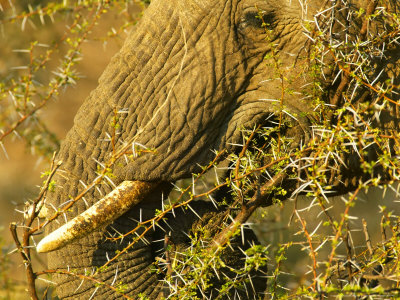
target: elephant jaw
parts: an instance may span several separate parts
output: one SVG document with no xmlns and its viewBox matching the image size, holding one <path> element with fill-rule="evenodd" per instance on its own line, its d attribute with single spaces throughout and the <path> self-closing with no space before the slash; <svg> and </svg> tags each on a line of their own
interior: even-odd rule
<svg viewBox="0 0 400 300">
<path fill-rule="evenodd" d="M 111 192 L 85 211 L 51 233 L 40 241 L 37 246 L 37 252 L 48 252 L 56 250 L 72 242 L 89 234 L 99 228 L 107 225 L 122 215 L 143 200 L 145 196 L 149 194 L 159 183 L 154 182 L 132 181 L 124 181 Z"/>
</svg>

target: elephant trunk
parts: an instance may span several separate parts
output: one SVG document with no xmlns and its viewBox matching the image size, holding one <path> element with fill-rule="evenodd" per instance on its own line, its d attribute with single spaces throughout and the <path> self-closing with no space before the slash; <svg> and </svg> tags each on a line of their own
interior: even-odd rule
<svg viewBox="0 0 400 300">
<path fill-rule="evenodd" d="M 140 170 L 140 164 L 145 165 L 143 156 L 154 156 L 151 150 L 166 137 L 164 135 L 146 134 L 147 129 L 152 130 L 159 121 L 160 107 L 152 107 L 151 103 L 156 104 L 154 98 L 164 98 L 176 73 L 167 74 L 164 51 L 166 42 L 177 43 L 176 39 L 161 38 L 162 35 L 172 35 L 170 31 L 175 29 L 177 20 L 172 15 L 172 8 L 159 1 L 166 19 L 162 21 L 157 8 L 148 10 L 147 16 L 140 21 L 142 30 L 138 30 L 130 35 L 120 53 L 115 56 L 100 79 L 98 88 L 93 91 L 80 109 L 74 121 L 74 125 L 61 145 L 58 157 L 64 163 L 54 177 L 56 185 L 54 190 L 50 191 L 45 204 L 49 214 L 62 210 L 74 198 L 94 183 L 116 153 L 121 153 L 120 160 L 114 163 L 107 172 L 107 179 L 87 191 L 82 198 L 46 227 L 46 233 L 53 232 L 39 244 L 38 251 L 51 251 L 48 256 L 48 268 L 54 271 L 53 280 L 56 285 L 57 296 L 62 299 L 89 298 L 91 294 L 109 299 L 119 299 L 120 294 L 116 290 L 132 295 L 143 293 L 153 299 L 158 297 L 162 284 L 158 280 L 158 275 L 151 271 L 154 260 L 152 246 L 153 239 L 151 233 L 144 235 L 143 239 L 132 244 L 134 238 L 130 235 L 117 242 L 110 241 L 108 237 L 127 234 L 138 225 L 139 219 L 147 220 L 154 216 L 156 209 L 161 209 L 161 194 L 168 194 L 170 187 L 163 189 L 161 179 L 155 178 L 144 180 L 146 170 L 151 171 L 156 169 L 145 166 Z M 129 170 L 123 167 L 137 157 L 142 158 L 142 162 Z M 114 196 L 121 193 L 120 189 L 113 188 L 122 184 L 127 195 L 118 200 Z M 122 253 L 106 269 L 100 269 L 109 260 L 113 259 L 118 253 Z M 179 46 L 174 57 L 180 61 L 183 51 Z M 168 30 L 154 21 L 172 25 Z M 153 143 L 145 139 L 155 136 L 160 139 Z M 96 222 L 92 221 L 91 211 L 97 211 Z M 96 288 L 96 282 L 107 283 Z M 61 237 L 52 238 L 61 231 Z M 87 236 L 77 240 L 83 234 Z M 124 169 L 118 173 L 117 168 Z M 99 207 L 105 208 L 102 213 Z M 106 199 L 98 202 L 106 195 Z M 77 224 L 78 220 L 85 222 Z M 138 234 L 144 233 L 139 229 Z M 132 183 L 127 185 L 125 181 Z"/>
<path fill-rule="evenodd" d="M 159 297 L 163 286 L 154 270 L 153 232 L 139 228 L 136 233 L 143 238 L 137 241 L 129 232 L 138 227 L 139 220 L 150 220 L 161 207 L 162 196 L 169 193 L 171 186 L 165 183 L 189 176 L 193 172 L 200 169 L 199 164 L 206 163 L 213 155 L 209 148 L 217 149 L 223 146 L 219 141 L 226 130 L 228 118 L 232 111 L 233 94 L 242 87 L 246 78 L 237 74 L 246 67 L 224 61 L 224 52 L 229 52 L 231 59 L 242 54 L 231 46 L 225 47 L 226 42 L 220 35 L 210 42 L 208 38 L 216 27 L 230 28 L 229 23 L 233 18 L 232 8 L 227 7 L 211 6 L 221 18 L 186 13 L 183 9 L 179 10 L 169 1 L 153 1 L 135 30 L 131 33 L 119 53 L 115 55 L 99 80 L 99 85 L 86 100 L 75 117 L 74 125 L 61 145 L 59 157 L 64 163 L 55 176 L 56 188 L 49 192 L 46 203 L 49 213 L 61 211 L 71 201 L 96 182 L 100 174 L 106 174 L 107 179 L 87 191 L 82 198 L 46 227 L 47 233 L 57 231 L 39 245 L 39 251 L 49 251 L 60 248 L 48 254 L 49 269 L 56 271 L 53 278 L 58 296 L 62 299 L 89 298 L 93 292 L 99 298 L 120 299 L 116 289 L 134 297 L 142 293 L 153 299 Z M 113 196 L 119 192 L 113 188 L 127 181 L 133 183 L 132 190 L 122 201 L 123 210 Z M 99 206 L 106 209 L 95 216 L 99 218 L 94 224 L 90 219 L 92 210 L 99 212 Z M 201 72 L 205 65 L 216 72 Z M 110 240 L 110 236 L 115 238 L 124 237 L 115 242 Z M 62 238 L 52 239 L 61 231 Z M 96 288 L 95 282 L 107 283 Z M 193 5 L 205 5 L 206 0 Z M 106 199 L 96 204 L 106 194 Z M 107 268 L 101 268 L 110 260 Z M 76 240 L 85 233 L 86 237 Z M 186 9 L 196 11 L 196 7 Z"/>
</svg>

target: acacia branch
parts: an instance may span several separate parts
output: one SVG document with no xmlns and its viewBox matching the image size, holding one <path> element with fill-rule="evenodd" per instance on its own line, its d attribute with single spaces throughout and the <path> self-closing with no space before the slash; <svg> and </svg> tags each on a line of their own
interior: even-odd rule
<svg viewBox="0 0 400 300">
<path fill-rule="evenodd" d="M 331 104 L 335 106 L 336 108 L 340 106 L 343 92 L 350 82 L 351 78 L 351 70 L 345 67 L 341 66 L 341 68 L 340 68 L 344 73 L 343 75 L 340 83 L 334 94 L 334 96 L 331 100 Z M 363 41 L 365 39 L 368 32 L 368 28 L 369 22 L 370 17 L 375 10 L 377 5 L 377 0 L 372 0 L 368 5 L 366 12 L 365 18 L 361 28 L 360 33 L 359 39 Z"/>
<path fill-rule="evenodd" d="M 122 297 L 126 299 L 132 300 L 135 298 L 130 297 L 127 295 L 123 293 L 123 291 L 118 289 L 118 288 L 103 281 L 87 275 L 74 273 L 69 271 L 61 270 L 44 270 L 46 271 L 41 271 L 36 273 L 36 276 L 38 276 L 46 274 L 62 274 L 72 276 L 79 278 L 83 280 L 88 280 L 93 282 L 98 285 L 105 286 L 116 293 Z"/>
<path fill-rule="evenodd" d="M 38 217 L 39 209 L 37 212 L 37 206 L 44 198 L 49 188 L 50 183 L 52 178 L 59 167 L 60 167 L 61 163 L 54 164 L 55 156 L 54 152 L 51 169 L 52 170 L 47 179 L 39 195 L 28 209 L 26 221 L 22 234 L 22 243 L 20 242 L 17 231 L 18 226 L 16 222 L 11 223 L 9 227 L 18 251 L 22 257 L 24 264 L 26 268 L 26 273 L 29 293 L 32 300 L 38 300 L 35 283 L 37 277 L 33 270 L 32 266 L 30 249 L 30 239 L 34 231 L 32 231 L 31 226 L 34 220 Z"/>
<path fill-rule="evenodd" d="M 37 297 L 35 282 L 36 278 L 36 274 L 33 271 L 32 265 L 30 257 L 30 251 L 28 247 L 26 247 L 30 245 L 22 245 L 19 240 L 17 230 L 17 224 L 14 222 L 12 222 L 9 227 L 11 232 L 11 234 L 17 247 L 18 251 L 22 257 L 26 270 L 27 278 L 28 289 L 30 296 L 32 300 L 39 300 L 38 295 Z M 24 242 L 25 240 L 25 232 L 24 234 Z"/>
<path fill-rule="evenodd" d="M 271 193 L 273 189 L 281 185 L 288 176 L 284 171 L 275 175 L 274 177 L 261 187 L 248 203 L 242 205 L 241 210 L 230 225 L 225 228 L 218 234 L 215 237 L 209 251 L 214 252 L 218 250 L 222 246 L 227 244 L 230 239 L 240 226 L 245 223 L 255 210 L 267 201 L 271 201 Z"/>
</svg>

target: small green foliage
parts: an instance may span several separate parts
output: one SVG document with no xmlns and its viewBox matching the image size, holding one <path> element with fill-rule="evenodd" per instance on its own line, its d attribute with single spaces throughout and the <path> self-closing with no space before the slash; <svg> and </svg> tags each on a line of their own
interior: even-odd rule
<svg viewBox="0 0 400 300">
<path fill-rule="evenodd" d="M 257 279 L 254 272 L 267 270 L 267 297 L 274 299 L 322 299 L 351 297 L 385 299 L 399 298 L 400 270 L 399 213 L 383 205 L 376 209 L 377 227 L 381 237 L 369 237 L 368 224 L 355 214 L 365 203 L 362 192 L 376 186 L 395 191 L 390 195 L 398 202 L 399 194 L 395 185 L 400 179 L 400 145 L 397 120 L 399 113 L 397 64 L 394 68 L 385 59 L 396 58 L 399 47 L 400 19 L 398 12 L 389 9 L 395 1 L 381 0 L 376 10 L 367 16 L 365 8 L 356 9 L 344 0 L 322 11 L 313 19 L 302 24 L 301 31 L 309 37 L 303 51 L 296 58 L 296 64 L 290 67 L 285 64 L 273 25 L 265 21 L 261 9 L 258 16 L 265 34 L 263 49 L 266 81 L 279 78 L 279 96 L 269 109 L 271 114 L 265 122 L 252 128 L 241 127 L 242 141 L 231 154 L 224 150 L 215 154 L 215 159 L 204 166 L 189 180 L 176 184 L 174 191 L 154 213 L 154 218 L 147 222 L 138 222 L 131 232 L 114 237 L 117 242 L 132 237 L 132 243 L 124 249 L 116 251 L 107 263 L 94 270 L 69 270 L 65 275 L 92 281 L 94 286 L 110 289 L 122 296 L 129 286 L 118 278 L 112 287 L 98 280 L 95 276 L 110 270 L 108 264 L 126 251 L 141 238 L 139 232 L 152 231 L 167 214 L 180 207 L 187 213 L 191 211 L 190 202 L 206 198 L 227 214 L 219 224 L 207 223 L 189 232 L 185 246 L 165 245 L 161 262 L 153 264 L 150 271 L 164 278 L 165 287 L 170 289 L 170 299 L 202 299 L 211 294 L 217 299 L 247 290 Z M 63 20 L 69 24 L 64 36 L 46 44 L 36 39 L 27 41 L 18 51 L 20 65 L 9 69 L 0 82 L 0 148 L 5 152 L 4 142 L 14 135 L 20 137 L 37 155 L 48 158 L 60 145 L 53 128 L 47 128 L 44 110 L 64 89 L 76 84 L 83 76 L 77 71 L 82 58 L 82 45 L 91 40 L 92 33 L 103 16 L 116 9 L 120 16 L 126 16 L 127 1 L 63 1 L 32 6 L 16 6 L 1 15 L 0 24 L 9 29 L 18 26 L 18 33 L 30 26 Z M 114 166 L 123 167 L 119 157 L 129 162 L 146 153 L 157 155 L 156 151 L 132 141 L 124 141 L 128 145 L 120 151 L 114 138 L 123 132 L 123 111 L 115 110 L 107 125 L 111 149 L 107 163 L 97 162 L 97 184 L 110 184 L 115 177 Z M 267 246 L 253 245 L 244 250 L 240 248 L 244 219 L 235 224 L 236 218 L 252 207 L 273 206 L 279 209 L 278 213 L 262 212 L 261 217 L 277 216 L 274 221 L 255 224 L 252 229 L 278 236 Z M 119 27 L 105 30 L 99 40 L 106 42 L 112 38 L 118 38 L 135 22 L 135 18 L 127 17 Z M 290 233 L 286 223 L 279 219 L 288 199 L 294 202 L 289 222 L 298 232 Z M 289 103 L 295 98 L 300 109 L 303 103 L 299 99 L 306 99 L 308 107 L 292 112 Z M 0 276 L 8 272 L 9 261 L 7 256 L 0 260 Z M 0 277 L 0 285 L 9 289 L 8 277 Z M 307 204 L 300 208 L 299 197 L 308 196 Z M 50 191 L 56 189 L 56 182 L 52 179 L 47 186 Z M 217 237 L 224 241 L 217 246 L 212 243 Z M 337 19 L 341 14 L 347 14 L 344 22 Z M 136 1 L 144 7 L 151 1 Z M 218 163 L 223 160 L 228 163 L 222 169 Z M 294 76 L 289 69 L 300 68 Z M 61 51 L 62 60 L 53 59 Z M 144 293 L 135 298 L 149 299 Z M 220 232 L 226 232 L 226 239 L 221 239 Z M 369 31 L 362 34 L 363 23 Z M 45 172 L 42 177 L 47 178 L 52 172 Z M 65 213 L 62 208 L 56 208 L 59 214 Z M 333 192 L 341 196 L 332 200 Z M 299 89 L 295 84 L 306 81 Z M 305 124 L 309 132 L 302 131 Z"/>
<path fill-rule="evenodd" d="M 265 246 L 258 245 L 254 245 L 245 251 L 244 261 L 238 260 L 233 260 L 228 256 L 235 255 L 229 247 L 239 247 L 238 240 L 234 237 L 229 244 L 218 247 L 213 253 L 207 245 L 209 241 L 213 238 L 213 234 L 203 227 L 198 229 L 190 235 L 191 243 L 184 249 L 175 249 L 177 255 L 171 265 L 172 271 L 165 279 L 167 284 L 170 288 L 172 293 L 170 297 L 173 299 L 181 299 L 185 298 L 196 299 L 203 299 L 203 295 L 213 295 L 219 299 L 235 293 L 235 291 L 241 291 L 245 290 L 245 284 L 249 288 L 251 284 L 252 276 L 252 272 L 262 269 L 266 264 L 268 260 L 267 256 L 268 252 Z M 233 236 L 240 234 L 239 229 Z M 215 228 L 210 227 L 213 233 Z M 218 290 L 214 289 L 219 286 Z"/>
<path fill-rule="evenodd" d="M 115 286 L 116 289 L 118 293 L 123 294 L 127 289 L 127 284 L 122 282 L 118 282 Z"/>
</svg>

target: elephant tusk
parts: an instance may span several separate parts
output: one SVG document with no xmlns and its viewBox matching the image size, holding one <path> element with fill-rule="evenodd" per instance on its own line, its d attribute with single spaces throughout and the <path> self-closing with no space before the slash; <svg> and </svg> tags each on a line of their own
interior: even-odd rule
<svg viewBox="0 0 400 300">
<path fill-rule="evenodd" d="M 110 223 L 122 215 L 134 206 L 141 202 L 146 195 L 156 187 L 158 183 L 138 181 L 124 181 L 112 191 L 85 211 L 51 233 L 40 241 L 37 246 L 37 252 L 48 252 L 56 250 L 70 243 L 75 240 L 87 235 L 97 229 Z"/>
</svg>

